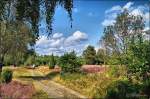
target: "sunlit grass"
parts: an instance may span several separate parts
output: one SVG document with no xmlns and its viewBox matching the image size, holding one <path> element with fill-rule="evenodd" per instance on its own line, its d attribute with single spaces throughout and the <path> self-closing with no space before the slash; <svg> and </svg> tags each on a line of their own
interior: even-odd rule
<svg viewBox="0 0 150 99">
<path fill-rule="evenodd" d="M 33 95 L 32 99 L 49 99 L 48 95 L 43 91 L 42 90 L 38 90 L 35 95 Z"/>
<path fill-rule="evenodd" d="M 119 70 L 117 73 L 118 74 L 119 72 L 120 76 L 121 77 L 117 77 L 113 75 L 115 71 L 114 72 L 113 68 L 109 68 L 108 71 L 101 73 L 88 73 L 90 74 L 82 73 L 66 73 L 62 75 L 58 72 L 53 72 L 53 70 L 51 70 L 46 66 L 47 67 L 41 66 L 34 69 L 30 69 L 24 68 L 23 67 L 14 69 L 13 68 L 14 74 L 13 73 L 14 79 L 20 80 L 23 83 L 33 83 L 36 89 L 40 94 L 41 92 L 41 97 L 42 97 L 44 97 L 46 99 L 47 99 L 46 96 L 47 97 L 46 93 L 43 92 L 41 90 L 41 87 L 31 78 L 22 78 L 20 77 L 27 76 L 33 76 L 33 70 L 34 72 L 34 76 L 36 77 L 40 76 L 45 79 L 41 81 L 43 83 L 47 85 L 50 80 L 52 80 L 63 85 L 76 91 L 86 96 L 91 98 L 96 94 L 98 94 L 102 96 L 104 98 L 107 93 L 107 91 L 106 90 L 109 85 L 115 81 L 121 79 L 125 79 L 123 78 L 124 72 L 127 70 L 123 69 L 124 70 L 120 69 Z M 35 99 L 38 97 L 40 97 L 39 95 L 35 95 L 34 98 Z M 98 90 L 99 92 L 96 91 Z M 42 94 L 43 93 L 43 96 L 42 95 Z"/>
<path fill-rule="evenodd" d="M 64 85 L 88 97 L 93 98 L 94 95 L 97 94 L 101 95 L 102 99 L 107 93 L 107 87 L 112 83 L 115 81 L 122 79 L 125 79 L 122 77 L 124 77 L 122 73 L 120 76 L 121 77 L 116 77 L 112 75 L 110 75 L 111 68 L 110 67 L 109 71 L 107 71 L 103 73 L 93 73 L 89 74 L 79 73 L 67 73 L 62 75 L 58 74 L 53 77 L 52 80 L 56 82 Z M 123 71 L 125 71 L 124 69 Z M 97 91 L 98 89 L 98 93 Z"/>
</svg>

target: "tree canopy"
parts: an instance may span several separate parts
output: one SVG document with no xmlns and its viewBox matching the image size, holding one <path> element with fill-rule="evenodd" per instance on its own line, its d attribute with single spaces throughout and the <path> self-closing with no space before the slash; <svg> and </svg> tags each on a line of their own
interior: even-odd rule
<svg viewBox="0 0 150 99">
<path fill-rule="evenodd" d="M 1 21 L 0 24 L 0 31 L 1 29 L 0 34 L 0 62 L 3 62 L 4 61 L 4 57 L 7 55 L 11 55 L 15 61 L 17 60 L 17 56 L 21 57 L 28 49 L 28 46 L 33 44 L 35 42 L 34 40 L 34 36 L 31 31 L 27 24 L 26 24 L 22 22 L 17 21 L 17 22 L 12 21 L 8 22 L 4 21 Z"/>
<path fill-rule="evenodd" d="M 17 60 L 16 57 L 21 55 L 25 53 L 30 47 L 31 49 L 33 44 L 34 45 L 39 36 L 39 25 L 40 27 L 39 21 L 41 17 L 40 13 L 41 9 L 44 9 L 45 10 L 43 14 L 46 16 L 47 27 L 47 31 L 49 35 L 52 33 L 52 25 L 56 7 L 59 5 L 63 7 L 68 13 L 70 20 L 72 22 L 72 12 L 73 4 L 73 0 L 0 0 L 0 62 L 2 62 L 4 61 L 4 57 L 9 54 L 9 55 L 14 57 L 14 60 Z M 71 24 L 72 27 L 72 23 Z"/>
<path fill-rule="evenodd" d="M 63 7 L 68 13 L 70 20 L 72 22 L 72 13 L 73 4 L 73 0 L 0 0 L 0 21 L 5 20 L 10 20 L 10 19 L 22 21 L 26 21 L 30 23 L 32 28 L 32 29 L 38 38 L 39 28 L 38 30 L 39 25 L 40 13 L 40 7 L 42 7 L 46 10 L 45 11 L 44 15 L 46 16 L 47 28 L 48 33 L 51 34 L 52 32 L 52 25 L 55 12 L 56 7 L 59 5 Z M 5 18 L 5 16 L 8 16 L 8 19 Z M 72 24 L 71 22 L 71 28 L 72 26 Z"/>
<path fill-rule="evenodd" d="M 88 46 L 83 52 L 83 56 L 85 60 L 86 64 L 94 65 L 96 62 L 96 57 L 95 59 L 96 53 L 96 52 L 93 46 Z"/>
</svg>

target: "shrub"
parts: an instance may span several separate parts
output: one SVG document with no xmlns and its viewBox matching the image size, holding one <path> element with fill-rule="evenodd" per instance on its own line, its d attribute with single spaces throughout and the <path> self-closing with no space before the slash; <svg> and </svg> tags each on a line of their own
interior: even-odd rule
<svg viewBox="0 0 150 99">
<path fill-rule="evenodd" d="M 4 69 L 2 72 L 2 81 L 6 83 L 7 83 L 11 82 L 13 73 L 10 69 Z"/>
<path fill-rule="evenodd" d="M 75 72 L 79 72 L 81 65 L 81 63 L 78 59 L 75 53 L 76 52 L 69 52 L 71 53 L 67 53 L 60 57 L 59 61 L 59 65 L 61 68 L 62 72 L 68 72 L 72 73 Z"/>
<path fill-rule="evenodd" d="M 107 88 L 113 81 L 113 79 L 108 79 L 104 77 L 105 78 L 101 77 L 98 77 L 97 81 L 98 80 L 98 82 L 96 82 L 95 88 L 94 86 L 91 92 L 92 92 L 91 95 L 92 93 L 92 98 L 97 99 L 105 99 L 105 97 L 107 93 Z M 102 76 L 104 76 L 103 74 Z"/>
<path fill-rule="evenodd" d="M 146 94 L 150 99 L 150 79 L 146 80 L 143 84 L 143 93 Z"/>
<path fill-rule="evenodd" d="M 49 65 L 49 69 L 54 69 L 54 68 L 56 64 L 55 58 L 54 58 L 53 54 L 52 54 Z"/>
<path fill-rule="evenodd" d="M 127 73 L 126 67 L 122 65 L 122 66 L 115 65 L 111 65 L 109 69 L 109 70 L 108 74 L 113 77 L 117 77 L 118 78 L 119 77 L 126 76 L 126 71 Z"/>
<path fill-rule="evenodd" d="M 136 90 L 136 89 L 130 82 L 126 81 L 117 81 L 111 84 L 111 85 L 107 87 L 107 92 L 106 99 L 112 99 L 113 96 L 113 99 L 127 99 L 131 96 L 128 95 L 132 94 L 133 91 L 135 94 Z"/>
</svg>

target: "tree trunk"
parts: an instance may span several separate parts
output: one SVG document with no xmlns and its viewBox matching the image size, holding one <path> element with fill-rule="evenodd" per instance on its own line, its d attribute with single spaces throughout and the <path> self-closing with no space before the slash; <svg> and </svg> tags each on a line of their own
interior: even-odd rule
<svg viewBox="0 0 150 99">
<path fill-rule="evenodd" d="M 1 74 L 4 61 L 4 56 L 3 54 L 0 58 L 0 76 Z"/>
</svg>

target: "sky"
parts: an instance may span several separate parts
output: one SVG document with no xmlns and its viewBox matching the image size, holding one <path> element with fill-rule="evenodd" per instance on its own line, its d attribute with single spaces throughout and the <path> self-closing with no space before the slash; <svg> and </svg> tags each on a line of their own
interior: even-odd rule
<svg viewBox="0 0 150 99">
<path fill-rule="evenodd" d="M 122 9 L 128 9 L 130 13 L 130 14 L 137 15 L 141 15 L 144 17 L 145 23 L 146 25 L 145 30 L 149 29 L 150 25 L 149 26 L 150 20 L 150 9 L 147 4 L 148 4 L 149 0 L 98 0 L 74 0 L 73 17 L 73 25 L 72 29 L 70 23 L 69 18 L 67 13 L 62 7 L 58 6 L 57 5 L 56 11 L 54 16 L 53 29 L 53 33 L 50 38 L 47 38 L 46 28 L 46 24 L 44 16 L 42 16 L 42 10 L 41 13 L 41 17 L 42 17 L 40 21 L 41 26 L 39 27 L 40 31 L 40 35 L 39 39 L 36 43 L 35 48 L 36 53 L 40 55 L 49 55 L 53 53 L 55 55 L 62 55 L 66 52 L 73 51 L 73 50 L 79 55 L 81 55 L 88 45 L 90 45 L 94 46 L 96 50 L 102 46 L 98 43 L 100 39 L 103 35 L 103 31 L 104 27 L 110 25 L 114 24 L 116 16 L 124 10 Z"/>
</svg>

